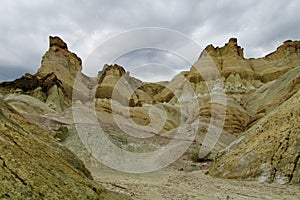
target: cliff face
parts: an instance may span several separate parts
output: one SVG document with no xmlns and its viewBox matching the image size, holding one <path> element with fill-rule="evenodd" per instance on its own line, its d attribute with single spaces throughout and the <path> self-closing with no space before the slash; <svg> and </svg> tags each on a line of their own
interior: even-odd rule
<svg viewBox="0 0 300 200">
<path fill-rule="evenodd" d="M 299 123 L 300 117 L 299 113 L 300 107 L 300 94 L 298 89 L 295 94 L 282 103 L 277 103 L 278 107 L 273 108 L 269 113 L 250 128 L 243 134 L 240 141 L 235 143 L 220 154 L 210 171 L 210 175 L 218 177 L 231 178 L 275 182 L 282 184 L 289 183 L 296 184 L 300 184 L 300 163 L 299 156 L 300 148 L 299 144 L 300 136 L 300 127 Z M 300 72 L 298 67 L 294 73 L 298 73 L 297 84 L 299 87 L 299 76 Z"/>
<path fill-rule="evenodd" d="M 223 77 L 227 78 L 231 74 L 238 74 L 243 79 L 256 79 L 266 83 L 267 82 L 277 79 L 281 75 L 288 71 L 290 69 L 300 64 L 299 60 L 300 52 L 299 45 L 300 47 L 300 41 L 287 41 L 277 48 L 277 50 L 262 58 L 254 59 L 247 59 L 244 57 L 243 50 L 237 43 L 237 38 L 231 38 L 228 43 L 227 43 L 221 48 L 210 45 L 206 47 L 202 54 L 200 55 L 199 59 L 207 54 L 210 56 L 213 62 L 220 71 Z M 200 76 L 197 72 L 197 67 L 198 63 L 197 61 L 191 69 L 190 74 L 190 79 L 191 81 L 199 79 L 201 80 Z"/>
<path fill-rule="evenodd" d="M 195 141 L 186 154 L 199 150 L 199 145 L 203 145 L 209 127 L 214 130 L 222 128 L 221 136 L 206 157 L 200 159 L 216 160 L 209 174 L 217 177 L 250 179 L 299 184 L 299 125 L 300 117 L 298 111 L 300 76 L 300 41 L 286 41 L 274 52 L 262 58 L 254 59 L 248 59 L 244 57 L 243 49 L 239 46 L 235 38 L 231 39 L 222 47 L 207 46 L 189 71 L 178 73 L 170 82 L 152 83 L 145 83 L 132 77 L 121 65 L 105 65 L 96 78 L 91 78 L 82 74 L 81 59 L 68 50 L 67 44 L 58 37 L 50 37 L 49 49 L 42 58 L 41 66 L 35 75 L 26 74 L 21 78 L 11 82 L 5 82 L 0 84 L 1 97 L 4 105 L 8 104 L 14 111 L 4 111 L 21 113 L 28 120 L 37 125 L 26 132 L 43 127 L 51 131 L 44 133 L 63 139 L 63 144 L 73 150 L 86 164 L 91 163 L 87 158 L 88 152 L 81 144 L 77 134 L 72 113 L 74 108 L 80 110 L 80 115 L 83 119 L 90 120 L 89 115 L 95 107 L 96 118 L 103 129 L 115 143 L 126 150 L 140 152 L 156 150 L 166 145 L 178 129 L 189 127 L 199 119 L 200 123 L 195 137 Z M 143 140 L 129 137 L 127 133 L 142 133 L 153 134 L 155 131 L 155 135 L 148 143 Z M 17 129 L 4 129 L 13 135 L 18 134 Z M 212 100 L 212 93 L 221 95 L 216 101 Z M 6 143 L 12 146 L 17 145 L 11 136 L 12 141 Z M 29 167 L 30 163 L 18 163 L 19 165 Z M 92 170 L 95 166 L 91 164 L 87 167 Z M 3 162 L 8 167 L 7 161 Z M 30 176 L 28 180 L 34 178 Z"/>
<path fill-rule="evenodd" d="M 17 113 L 16 111 L 0 98 L 0 152 L 0 198 L 17 199 L 96 199 L 117 199 L 122 197 L 108 191 L 93 182 L 90 172 L 86 169 L 81 160 L 69 150 L 58 143 L 47 130 L 33 124 Z"/>
<path fill-rule="evenodd" d="M 44 55 L 42 59 L 41 66 L 37 74 L 43 76 L 47 74 L 55 71 L 59 74 L 60 70 L 67 69 L 71 74 L 75 75 L 82 70 L 82 62 L 81 60 L 76 54 L 69 51 L 67 45 L 63 40 L 58 37 L 54 37 L 50 36 L 49 39 L 49 49 Z"/>
<path fill-rule="evenodd" d="M 92 79 L 86 76 L 81 73 L 82 67 L 82 62 L 80 58 L 76 54 L 69 51 L 67 45 L 63 40 L 58 37 L 53 37 L 49 36 L 49 49 L 44 55 L 41 62 L 41 65 L 38 71 L 35 75 L 38 77 L 44 77 L 51 73 L 55 74 L 59 80 L 63 80 L 62 83 L 67 99 L 72 99 L 72 91 L 76 90 L 78 95 L 76 96 L 81 100 L 89 98 L 89 90 L 87 87 L 94 84 Z M 78 80 L 75 85 L 75 79 Z"/>
<path fill-rule="evenodd" d="M 300 65 L 300 60 L 299 62 L 300 54 L 300 42 L 298 41 L 285 41 L 282 45 L 277 48 L 277 50 L 262 58 L 254 59 L 250 59 L 249 61 L 253 69 L 260 75 L 263 82 L 268 82 L 276 79 L 283 74 L 289 70 L 295 67 Z"/>
<path fill-rule="evenodd" d="M 227 97 L 227 102 L 232 100 L 242 106 L 243 109 L 234 110 L 228 104 L 224 129 L 230 132 L 235 132 L 240 134 L 237 140 L 230 145 L 216 157 L 216 160 L 210 171 L 211 176 L 240 179 L 249 179 L 261 181 L 275 182 L 283 184 L 286 183 L 300 184 L 299 171 L 299 153 L 300 151 L 298 143 L 299 137 L 299 127 L 296 121 L 300 121 L 300 117 L 298 113 L 300 80 L 299 78 L 300 72 L 299 41 L 287 41 L 278 47 L 276 51 L 262 58 L 254 59 L 246 59 L 243 55 L 243 49 L 238 46 L 236 39 L 230 39 L 228 43 L 223 47 L 219 48 L 215 48 L 211 45 L 207 47 L 190 71 L 188 77 L 198 85 L 204 80 L 199 72 L 206 72 L 201 68 L 205 67 L 201 58 L 209 55 L 212 62 L 219 70 L 225 86 Z"/>
<path fill-rule="evenodd" d="M 106 98 L 110 99 L 112 98 L 117 101 L 123 105 L 132 107 L 136 106 L 140 106 L 142 102 L 145 103 L 152 103 L 152 99 L 151 96 L 141 89 L 143 85 L 142 81 L 136 79 L 130 76 L 128 72 L 125 72 L 124 68 L 116 64 L 113 65 L 105 65 L 102 71 L 99 72 L 98 76 L 98 83 L 95 95 L 96 98 Z"/>
<path fill-rule="evenodd" d="M 231 74 L 239 74 L 239 76 L 243 79 L 260 79 L 260 76 L 256 73 L 258 72 L 254 71 L 248 60 L 244 58 L 244 55 L 243 50 L 239 45 L 238 47 L 237 39 L 235 38 L 231 38 L 228 43 L 226 43 L 224 47 L 218 48 L 220 47 L 216 47 L 216 48 L 211 45 L 205 48 L 203 52 L 200 56 L 199 60 L 201 60 L 201 57 L 205 55 L 203 54 L 208 54 L 211 58 L 213 62 L 219 70 L 220 71 L 222 76 L 226 78 Z M 194 67 L 192 67 L 190 74 L 192 75 L 198 71 L 196 71 L 198 67 L 198 65 L 197 67 L 198 62 L 196 62 Z"/>
</svg>

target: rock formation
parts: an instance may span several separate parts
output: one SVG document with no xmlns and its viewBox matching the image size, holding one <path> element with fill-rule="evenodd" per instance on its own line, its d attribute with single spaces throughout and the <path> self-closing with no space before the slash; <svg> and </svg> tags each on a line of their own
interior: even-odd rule
<svg viewBox="0 0 300 200">
<path fill-rule="evenodd" d="M 300 184 L 300 165 L 299 144 L 300 134 L 299 136 L 300 126 L 299 121 L 300 117 L 299 113 L 300 107 L 300 94 L 298 89 L 294 95 L 277 107 L 272 109 L 265 117 L 260 120 L 244 133 L 239 140 L 222 152 L 220 156 L 216 161 L 210 171 L 210 175 L 221 177 L 253 180 L 273 182 L 273 181 L 282 184 L 289 183 L 296 184 Z M 281 76 L 287 76 L 286 74 Z"/>
<path fill-rule="evenodd" d="M 152 103 L 153 99 L 153 96 L 157 93 L 156 88 L 160 88 L 160 86 L 154 87 L 155 83 L 150 86 L 150 84 L 145 84 L 141 81 L 133 77 L 129 76 L 129 73 L 126 73 L 124 68 L 116 64 L 112 65 L 104 65 L 103 70 L 98 73 L 98 85 L 95 94 L 95 98 L 103 98 L 112 99 L 117 101 L 123 105 L 132 107 L 135 106 L 140 106 L 144 103 Z"/>
<path fill-rule="evenodd" d="M 63 80 L 62 85 L 68 99 L 72 99 L 72 91 L 75 90 L 77 91 L 77 98 L 83 100 L 89 98 L 89 90 L 87 87 L 90 85 L 95 85 L 92 79 L 86 76 L 81 73 L 82 67 L 82 62 L 80 58 L 76 54 L 69 51 L 67 45 L 63 40 L 58 37 L 53 37 L 49 36 L 49 50 L 45 54 L 42 59 L 40 68 L 36 74 L 36 76 L 40 77 L 44 77 L 51 73 L 55 74 L 59 80 Z M 76 84 L 74 83 L 77 79 Z"/>
<path fill-rule="evenodd" d="M 253 70 L 251 65 L 247 61 L 244 57 L 243 50 L 237 43 L 237 38 L 231 38 L 227 44 L 223 47 L 219 48 L 219 47 L 216 48 L 211 45 L 207 46 L 199 57 L 199 61 L 195 63 L 190 72 L 189 79 L 191 80 L 195 79 L 195 75 L 202 76 L 197 72 L 201 70 L 198 65 L 201 64 L 201 57 L 204 57 L 207 53 L 209 56 L 211 60 L 209 64 L 212 65 L 216 65 L 222 76 L 226 78 L 231 74 L 238 74 L 243 79 L 259 79 L 259 75 Z"/>
<path fill-rule="evenodd" d="M 145 83 L 130 76 L 123 67 L 117 64 L 104 66 L 96 78 L 88 77 L 82 73 L 81 59 L 68 50 L 67 44 L 58 37 L 49 37 L 49 49 L 42 58 L 41 66 L 35 75 L 26 74 L 21 78 L 11 82 L 0 83 L 1 123 L 1 151 L 5 152 L 0 158 L 4 179 L 8 185 L 5 189 L 0 188 L 0 196 L 50 195 L 45 191 L 55 191 L 58 199 L 63 194 L 74 195 L 69 191 L 69 187 L 79 188 L 74 196 L 96 198 L 100 195 L 116 195 L 108 193 L 101 187 L 86 178 L 91 176 L 80 161 L 68 151 L 62 152 L 63 145 L 75 152 L 93 175 L 99 165 L 96 161 L 89 157 L 90 153 L 81 143 L 75 125 L 88 121 L 97 120 L 103 130 L 114 143 L 124 149 L 134 152 L 154 151 L 169 143 L 178 130 L 186 130 L 198 121 L 199 123 L 194 142 L 187 151 L 187 155 L 198 152 L 206 137 L 209 127 L 213 132 L 221 128 L 221 135 L 216 144 L 205 156 L 198 160 L 215 160 L 210 172 L 212 176 L 228 178 L 245 179 L 283 183 L 299 184 L 299 121 L 300 49 L 300 41 L 286 41 L 274 52 L 262 58 L 248 59 L 244 57 L 243 49 L 238 44 L 236 38 L 232 38 L 222 47 L 207 46 L 189 71 L 181 72 L 168 82 L 152 83 Z M 130 136 L 126 133 L 153 135 L 148 143 L 143 139 Z M 47 183 L 44 188 L 36 185 L 42 181 L 42 177 L 47 177 L 53 184 Z M 81 121 L 75 121 L 73 113 L 74 109 L 80 112 Z M 37 175 L 29 168 L 35 168 L 42 173 Z M 60 179 L 59 175 L 66 176 L 65 181 Z M 90 117 L 94 111 L 97 116 Z M 35 148 L 29 150 L 28 144 Z M 75 185 L 76 180 L 81 184 Z M 25 169 L 26 173 L 18 169 Z M 23 191 L 20 195 L 17 191 Z"/>
<path fill-rule="evenodd" d="M 207 46 L 201 55 L 199 59 L 207 54 L 209 55 L 212 60 L 214 65 L 218 68 L 224 78 L 226 78 L 231 74 L 238 74 L 242 79 L 253 80 L 260 80 L 266 83 L 267 82 L 277 79 L 280 75 L 286 72 L 290 69 L 300 64 L 299 60 L 300 52 L 300 41 L 287 41 L 282 44 L 277 50 L 262 58 L 254 59 L 246 59 L 243 54 L 243 50 L 237 43 L 237 38 L 231 38 L 227 44 L 223 47 L 219 48 L 211 45 Z M 197 66 L 199 64 L 197 61 L 191 69 L 189 78 L 192 82 L 193 80 L 202 75 L 198 73 L 199 69 Z"/>
<path fill-rule="evenodd" d="M 0 198 L 17 199 L 109 199 L 115 199 L 128 198 L 108 191 L 103 188 L 92 181 L 92 177 L 90 173 L 84 166 L 82 162 L 70 151 L 66 148 L 62 146 L 53 138 L 49 132 L 31 123 L 21 116 L 11 107 L 0 98 L 0 141 L 1 139 L 0 148 L 1 153 L 0 158 Z"/>
<path fill-rule="evenodd" d="M 299 56 L 300 58 L 300 42 L 298 41 L 285 41 L 282 45 L 277 48 L 277 50 L 262 58 L 254 59 L 250 59 L 248 60 L 253 69 L 260 75 L 262 81 L 264 82 L 268 82 L 276 79 L 283 74 L 292 68 L 293 68 L 300 65 Z"/>
<path fill-rule="evenodd" d="M 22 77 L 11 82 L 4 82 L 0 84 L 0 87 L 6 88 L 5 93 L 13 93 L 9 96 L 15 96 L 14 93 L 30 95 L 43 102 L 49 106 L 53 110 L 58 112 L 62 112 L 70 103 L 66 98 L 66 94 L 61 81 L 57 77 L 53 72 L 43 77 L 39 77 L 35 75 L 26 74 Z M 9 98 L 11 97 L 6 97 Z"/>
<path fill-rule="evenodd" d="M 231 40 L 225 47 L 219 48 L 214 48 L 210 46 L 206 49 L 217 65 L 225 79 L 225 87 L 227 91 L 228 98 L 232 97 L 244 107 L 242 114 L 244 121 L 238 119 L 236 113 L 234 119 L 230 122 L 243 122 L 236 126 L 229 122 L 231 129 L 235 127 L 244 128 L 237 131 L 242 134 L 238 140 L 222 152 L 210 171 L 211 175 L 219 177 L 245 179 L 255 179 L 261 181 L 265 181 L 283 183 L 299 183 L 298 166 L 298 153 L 299 149 L 296 142 L 298 137 L 299 127 L 292 125 L 299 119 L 299 115 L 293 113 L 300 109 L 295 107 L 299 98 L 296 93 L 298 92 L 299 88 L 299 42 L 286 41 L 274 52 L 263 58 L 255 59 L 245 59 L 242 55 L 242 50 Z M 235 112 L 229 111 L 226 117 L 227 119 Z M 231 50 L 230 56 L 224 56 L 228 51 L 229 46 Z M 284 128 L 289 133 L 288 136 L 281 132 Z M 241 59 L 238 64 L 233 59 Z M 224 128 L 226 129 L 228 121 L 226 119 Z M 294 116 L 287 119 L 288 114 Z M 228 69 L 228 65 L 234 67 Z"/>
</svg>

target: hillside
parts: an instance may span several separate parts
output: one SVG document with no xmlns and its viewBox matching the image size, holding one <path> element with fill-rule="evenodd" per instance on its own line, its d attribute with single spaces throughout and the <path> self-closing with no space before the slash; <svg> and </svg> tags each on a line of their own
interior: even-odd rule
<svg viewBox="0 0 300 200">
<path fill-rule="evenodd" d="M 83 163 L 69 150 L 65 147 L 59 144 L 52 136 L 50 132 L 31 123 L 20 115 L 1 98 L 0 101 L 0 141 L 1 139 L 0 148 L 1 152 L 0 159 L 0 197 L 6 199 L 98 199 L 122 199 L 127 198 L 118 194 L 108 191 L 101 186 L 96 184 L 92 179 L 91 173 L 85 168 Z"/>
<path fill-rule="evenodd" d="M 132 188 L 141 179 L 120 172 L 140 173 L 157 171 L 178 182 L 183 177 L 188 177 L 182 184 L 190 182 L 197 185 L 190 173 L 195 173 L 195 177 L 216 177 L 273 183 L 299 185 L 300 181 L 299 109 L 300 65 L 300 41 L 286 41 L 272 53 L 262 58 L 254 59 L 247 59 L 236 38 L 232 38 L 222 47 L 207 46 L 189 71 L 179 73 L 170 82 L 146 83 L 131 76 L 123 67 L 117 64 L 101 66 L 97 77 L 88 77 L 82 73 L 82 61 L 76 54 L 69 51 L 66 43 L 58 37 L 49 37 L 49 49 L 42 58 L 41 65 L 36 74 L 27 74 L 14 81 L 0 83 L 1 129 L 1 145 L 0 164 L 2 165 L 0 195 L 6 197 L 27 198 L 49 198 L 53 191 L 54 198 L 109 198 L 113 199 L 122 198 L 120 194 L 109 192 L 107 188 L 137 199 L 148 199 L 138 195 L 144 192 Z M 290 198 L 294 187 L 284 186 L 275 186 L 287 191 L 286 195 Z M 180 190 L 172 183 L 168 183 L 175 190 Z M 92 181 L 92 177 L 105 188 Z M 274 186 L 263 185 L 267 190 Z M 153 183 L 146 183 L 152 186 L 159 190 Z M 164 199 L 172 198 L 166 193 Z M 214 179 L 203 178 L 213 183 Z M 196 198 L 189 194 L 185 198 Z M 124 181 L 119 184 L 118 179 Z M 294 194 L 299 197 L 299 193 Z"/>
</svg>

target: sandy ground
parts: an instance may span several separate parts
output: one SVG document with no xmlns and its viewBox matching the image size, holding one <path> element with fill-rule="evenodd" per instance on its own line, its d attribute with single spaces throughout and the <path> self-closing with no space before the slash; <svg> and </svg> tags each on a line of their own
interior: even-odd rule
<svg viewBox="0 0 300 200">
<path fill-rule="evenodd" d="M 272 184 L 266 183 L 262 183 L 251 181 L 243 181 L 213 178 L 207 175 L 207 171 L 209 167 L 209 163 L 193 163 L 190 158 L 182 157 L 171 165 L 161 170 L 152 173 L 140 174 L 131 174 L 119 172 L 99 164 L 94 165 L 93 162 L 89 162 L 88 155 L 83 148 L 76 135 L 69 138 L 69 140 L 66 145 L 78 155 L 82 159 L 87 161 L 85 163 L 88 169 L 92 172 L 94 179 L 108 189 L 125 194 L 136 200 L 183 200 L 227 200 L 232 199 L 236 200 L 251 199 L 263 199 L 278 200 L 282 199 L 291 200 L 300 200 L 300 186 Z M 81 117 L 87 115 L 82 114 L 89 111 L 80 110 Z M 116 131 L 114 127 L 110 127 L 109 131 Z M 86 131 L 93 126 L 89 125 Z M 102 116 L 107 120 L 107 115 Z M 60 121 L 61 119 L 56 120 Z"/>
<path fill-rule="evenodd" d="M 207 175 L 206 175 L 208 164 L 206 163 L 193 163 L 189 161 L 185 161 L 184 164 L 178 163 L 156 172 L 145 174 L 127 174 L 115 171 L 107 168 L 99 170 L 99 173 L 94 172 L 95 180 L 111 190 L 120 192 L 128 195 L 137 200 L 157 200 L 164 199 L 168 200 L 172 199 L 177 200 L 188 200 L 193 199 L 206 200 L 223 199 L 227 200 L 232 199 L 238 200 L 249 199 L 276 199 L 296 200 L 300 199 L 300 186 L 285 185 L 262 183 L 251 181 L 244 181 L 220 179 L 213 178 Z"/>
</svg>

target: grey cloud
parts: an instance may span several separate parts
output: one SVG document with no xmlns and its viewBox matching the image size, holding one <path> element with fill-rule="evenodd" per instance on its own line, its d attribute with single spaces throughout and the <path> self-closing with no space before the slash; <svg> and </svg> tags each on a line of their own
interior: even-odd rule
<svg viewBox="0 0 300 200">
<path fill-rule="evenodd" d="M 130 74 L 132 76 L 141 79 L 145 82 L 158 82 L 164 80 L 164 81 L 168 81 L 172 79 L 175 75 L 179 73 L 179 72 L 172 67 L 168 65 L 166 65 L 159 63 L 148 63 L 133 68 L 131 69 Z"/>
<path fill-rule="evenodd" d="M 110 64 L 117 62 L 124 66 L 139 66 L 148 63 L 164 63 L 164 65 L 171 66 L 175 68 L 187 68 L 192 65 L 199 55 L 202 50 L 200 46 L 196 44 L 193 40 L 178 32 L 167 29 L 155 28 L 141 28 L 128 31 L 111 38 L 101 45 L 94 51 L 91 54 L 84 63 L 85 68 L 87 73 L 96 75 L 99 70 L 99 66 L 102 66 L 107 63 Z M 181 60 L 185 61 L 184 65 Z M 176 58 L 180 56 L 180 59 Z"/>
<path fill-rule="evenodd" d="M 142 79 L 149 82 L 152 78 L 153 81 L 166 80 L 170 80 L 180 71 L 184 68 L 187 69 L 192 65 L 188 61 L 178 55 L 171 52 L 161 50 L 157 49 L 143 49 L 130 52 L 118 58 L 114 63 L 120 64 L 122 66 L 126 66 L 126 70 L 130 71 L 131 75 L 135 76 L 137 78 Z"/>
<path fill-rule="evenodd" d="M 102 0 L 92 0 L 88 1 L 78 0 L 73 1 L 69 0 L 52 1 L 18 0 L 13 1 L 7 0 L 2 0 L 0 10 L 0 66 L 16 67 L 35 72 L 40 64 L 41 57 L 48 48 L 48 35 L 57 35 L 61 37 L 67 42 L 70 49 L 84 59 L 107 38 L 117 33 L 131 29 L 142 27 L 160 27 L 173 29 L 181 32 L 195 40 L 203 47 L 211 43 L 217 46 L 222 46 L 231 37 L 238 37 L 240 45 L 245 48 L 246 57 L 259 57 L 271 52 L 286 39 L 299 39 L 300 28 L 299 24 L 300 12 L 298 12 L 300 1 L 294 0 L 287 1 L 259 0 L 246 1 L 230 0 L 217 1 L 205 0 L 189 0 L 185 1 L 173 0 L 162 1 L 158 0 L 129 1 L 123 0 L 106 1 Z M 4 72 L 7 68 L 0 67 L 2 78 Z M 165 42 L 162 38 L 159 42 Z"/>
<path fill-rule="evenodd" d="M 34 73 L 34 70 L 32 69 L 28 69 L 30 70 L 23 68 L 15 67 L 9 66 L 11 67 L 4 66 L 0 66 L 1 71 L 0 76 L 0 81 L 11 81 L 19 77 L 20 77 L 26 73 Z"/>
</svg>

